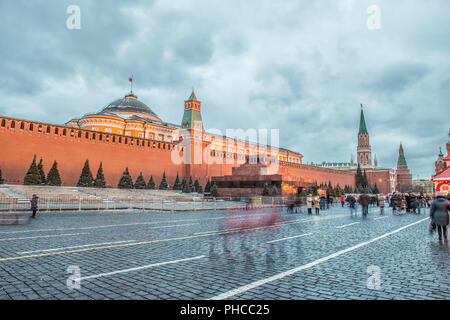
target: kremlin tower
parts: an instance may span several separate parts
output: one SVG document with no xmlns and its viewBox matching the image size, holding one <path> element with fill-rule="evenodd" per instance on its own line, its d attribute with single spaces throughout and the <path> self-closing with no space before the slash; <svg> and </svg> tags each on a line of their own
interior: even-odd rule
<svg viewBox="0 0 450 320">
<path fill-rule="evenodd" d="M 411 190 L 412 186 L 412 176 L 408 168 L 404 153 L 403 147 L 401 143 L 400 143 L 398 159 L 397 164 L 397 181 L 398 191 L 402 192 Z"/>
<path fill-rule="evenodd" d="M 369 140 L 369 136 L 364 116 L 363 107 L 361 103 L 361 108 L 360 123 L 358 135 L 357 158 L 357 164 L 362 168 L 372 168 L 372 161 L 371 148 Z"/>
</svg>

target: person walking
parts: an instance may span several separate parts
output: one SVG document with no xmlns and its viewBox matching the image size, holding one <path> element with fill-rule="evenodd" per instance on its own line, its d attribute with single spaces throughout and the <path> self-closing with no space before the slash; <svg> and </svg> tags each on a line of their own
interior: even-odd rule
<svg viewBox="0 0 450 320">
<path fill-rule="evenodd" d="M 312 214 L 313 198 L 311 194 L 309 194 L 307 198 L 307 202 L 308 214 Z"/>
<path fill-rule="evenodd" d="M 349 204 L 351 216 L 353 216 L 353 214 L 354 212 L 356 216 L 356 200 L 354 196 L 350 194 L 350 195 L 347 196 L 346 200 Z"/>
<path fill-rule="evenodd" d="M 430 212 L 430 218 L 433 224 L 436 225 L 438 231 L 439 241 L 441 241 L 443 236 L 445 241 L 447 241 L 447 226 L 449 223 L 450 206 L 450 202 L 446 199 L 444 194 L 440 192 L 436 194 L 436 199 L 432 202 Z"/>
<path fill-rule="evenodd" d="M 341 205 L 343 208 L 345 203 L 345 199 L 344 195 L 342 195 L 340 201 L 341 201 Z"/>
<path fill-rule="evenodd" d="M 370 203 L 371 199 L 370 196 L 367 195 L 365 190 L 362 191 L 364 192 L 360 195 L 359 200 L 360 205 L 361 203 L 362 209 L 362 214 L 364 218 L 367 216 L 368 212 L 368 207 Z"/>
<path fill-rule="evenodd" d="M 385 201 L 385 197 L 382 195 L 381 194 L 378 198 L 378 205 L 380 209 L 380 215 L 383 215 L 384 213 Z"/>
<path fill-rule="evenodd" d="M 318 196 L 317 195 L 314 199 L 315 213 L 317 215 L 319 215 L 320 210 L 321 206 L 321 198 Z"/>
<path fill-rule="evenodd" d="M 31 204 L 32 218 L 36 218 L 36 214 L 38 210 L 38 207 L 39 197 L 36 196 L 38 195 L 33 194 L 31 201 L 30 200 Z"/>
</svg>

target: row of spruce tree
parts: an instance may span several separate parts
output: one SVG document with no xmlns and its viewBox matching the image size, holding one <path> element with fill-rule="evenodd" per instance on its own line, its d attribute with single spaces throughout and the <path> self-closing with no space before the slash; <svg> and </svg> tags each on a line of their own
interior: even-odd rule
<svg viewBox="0 0 450 320">
<path fill-rule="evenodd" d="M 366 174 L 366 170 L 362 171 L 359 164 L 358 165 L 355 177 L 355 188 L 352 193 L 361 193 L 364 191 L 368 194 L 379 194 L 379 192 L 376 182 L 372 187 L 369 182 Z"/>
<path fill-rule="evenodd" d="M 42 157 L 37 165 L 36 162 L 36 155 L 34 155 L 33 160 L 24 178 L 24 185 L 42 185 L 61 186 L 62 183 L 56 162 L 55 160 L 46 177 L 43 167 Z M 178 173 L 172 189 L 168 183 L 164 171 L 163 176 L 158 188 L 160 190 L 179 190 L 185 193 L 195 192 L 200 193 L 206 192 L 216 197 L 218 196 L 218 189 L 216 184 L 211 185 L 211 181 L 206 182 L 205 191 L 197 179 L 193 184 L 191 176 L 188 182 L 185 177 L 181 182 Z M 87 187 L 106 188 L 106 183 L 103 171 L 102 163 L 101 161 L 95 179 L 92 174 L 88 158 L 82 169 L 77 185 L 79 187 Z M 141 172 L 134 183 L 127 166 L 119 181 L 118 188 L 125 189 L 156 189 L 156 184 L 152 175 L 147 183 Z M 0 184 L 3 183 L 2 174 L 0 169 Z"/>
<path fill-rule="evenodd" d="M 46 177 L 43 167 L 42 158 L 40 160 L 38 164 L 36 164 L 36 155 L 34 155 L 32 162 L 24 178 L 24 185 L 40 185 L 61 186 L 62 182 L 59 173 L 57 165 L 57 161 L 54 162 Z"/>
</svg>

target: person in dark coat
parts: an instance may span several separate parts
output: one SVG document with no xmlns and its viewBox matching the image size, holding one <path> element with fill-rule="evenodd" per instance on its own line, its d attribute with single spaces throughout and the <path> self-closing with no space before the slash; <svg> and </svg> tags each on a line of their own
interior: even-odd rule
<svg viewBox="0 0 450 320">
<path fill-rule="evenodd" d="M 370 203 L 371 199 L 365 192 L 364 190 L 363 193 L 359 198 L 359 203 L 360 203 L 362 207 L 362 212 L 364 218 L 368 213 L 368 207 Z"/>
<path fill-rule="evenodd" d="M 439 238 L 439 240 L 442 240 L 442 234 L 444 237 L 445 241 L 447 241 L 447 226 L 449 223 L 450 206 L 450 202 L 446 199 L 443 193 L 438 193 L 435 200 L 432 202 L 430 212 L 430 217 L 432 221 L 437 227 Z"/>
<path fill-rule="evenodd" d="M 417 198 L 415 194 L 411 193 L 409 197 L 409 205 L 412 213 L 417 213 L 418 203 L 418 202 Z"/>
<path fill-rule="evenodd" d="M 38 208 L 39 197 L 37 197 L 34 193 L 31 200 L 31 208 L 32 214 L 32 218 L 35 218 Z"/>
<path fill-rule="evenodd" d="M 353 216 L 353 213 L 354 211 L 356 216 L 356 200 L 354 196 L 350 194 L 351 195 L 348 195 L 345 201 L 347 201 L 349 204 L 351 216 Z"/>
</svg>

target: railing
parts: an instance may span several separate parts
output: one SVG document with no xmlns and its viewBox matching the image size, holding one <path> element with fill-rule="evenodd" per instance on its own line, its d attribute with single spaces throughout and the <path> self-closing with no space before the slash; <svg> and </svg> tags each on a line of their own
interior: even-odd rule
<svg viewBox="0 0 450 320">
<path fill-rule="evenodd" d="M 264 206 L 262 207 L 284 205 L 288 199 L 283 197 L 260 197 L 246 198 L 224 197 L 220 198 L 204 197 L 196 199 L 194 198 L 189 200 L 169 198 L 140 198 L 134 197 L 109 199 L 87 198 L 48 197 L 44 196 L 39 198 L 39 211 L 43 212 L 50 211 L 72 211 L 95 210 L 122 210 L 131 209 L 144 210 L 167 211 L 171 212 L 182 211 L 217 210 L 246 208 L 247 207 Z M 30 211 L 30 200 L 13 198 L 0 198 L 0 211 L 17 212 Z"/>
</svg>

